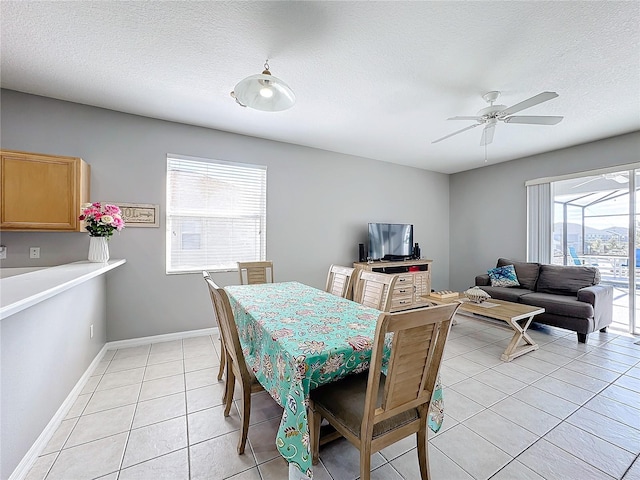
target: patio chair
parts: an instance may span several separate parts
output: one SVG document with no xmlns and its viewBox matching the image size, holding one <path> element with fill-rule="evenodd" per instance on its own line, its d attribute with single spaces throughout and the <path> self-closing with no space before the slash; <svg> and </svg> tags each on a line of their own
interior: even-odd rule
<svg viewBox="0 0 640 480">
<path fill-rule="evenodd" d="M 351 286 L 352 288 L 354 268 L 347 267 L 336 265 L 331 265 L 327 279 L 325 291 L 334 295 L 349 299 L 352 295 Z"/>
<path fill-rule="evenodd" d="M 273 269 L 273 261 L 256 261 L 254 262 L 237 262 L 241 285 L 261 284 L 274 282 Z"/>
<path fill-rule="evenodd" d="M 569 248 L 569 252 L 572 258 L 575 265 L 581 265 L 598 266 L 597 262 L 593 261 L 593 259 L 586 260 L 580 257 L 577 253 L 575 249 L 576 248 L 572 246 L 570 247 Z"/>
<path fill-rule="evenodd" d="M 427 422 L 429 408 L 451 322 L 459 303 L 445 305 L 380 315 L 376 328 L 369 371 L 320 386 L 310 391 L 309 418 L 312 461 L 315 465 L 319 460 L 320 426 L 323 418 L 360 451 L 360 480 L 369 480 L 372 454 L 415 433 L 421 480 L 430 479 L 428 456 Z M 389 332 L 393 334 L 386 376 L 381 372 L 384 353 L 385 337 Z"/>
<path fill-rule="evenodd" d="M 635 251 L 635 266 L 636 268 L 640 268 L 640 248 L 636 248 Z M 629 263 L 628 260 L 622 263 L 621 262 L 621 267 L 627 268 L 629 267 Z"/>
<path fill-rule="evenodd" d="M 582 265 L 585 263 L 584 262 L 577 254 L 575 247 L 571 246 L 569 248 L 569 252 L 575 265 Z"/>
<path fill-rule="evenodd" d="M 243 454 L 247 440 L 251 407 L 251 395 L 264 390 L 251 370 L 247 368 L 231 306 L 226 292 L 215 284 L 210 278 L 206 278 L 214 308 L 222 334 L 227 356 L 226 372 L 227 376 L 225 392 L 225 405 L 224 416 L 228 418 L 233 400 L 236 379 L 240 387 L 242 402 L 242 407 L 240 411 L 241 421 L 241 429 L 237 449 L 238 454 Z"/>
</svg>

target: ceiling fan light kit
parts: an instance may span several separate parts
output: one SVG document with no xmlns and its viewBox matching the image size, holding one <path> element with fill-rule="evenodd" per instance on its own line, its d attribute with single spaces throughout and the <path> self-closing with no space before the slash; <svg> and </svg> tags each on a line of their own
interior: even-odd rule
<svg viewBox="0 0 640 480">
<path fill-rule="evenodd" d="M 469 126 L 433 141 L 432 143 L 437 143 L 448 138 L 481 125 L 484 125 L 480 145 L 485 146 L 492 143 L 495 131 L 496 124 L 500 121 L 506 123 L 526 124 L 535 125 L 556 125 L 564 118 L 561 116 L 513 116 L 513 114 L 557 97 L 559 95 L 555 92 L 543 92 L 528 99 L 509 107 L 502 105 L 494 105 L 500 95 L 500 91 L 491 91 L 486 93 L 481 97 L 491 105 L 482 109 L 474 116 L 458 116 L 449 118 L 446 120 L 472 120 L 477 122 L 476 124 Z"/>
<path fill-rule="evenodd" d="M 269 69 L 268 60 L 264 65 L 264 71 L 260 74 L 252 75 L 240 81 L 231 93 L 232 96 L 240 106 L 271 112 L 282 111 L 292 107 L 295 103 L 295 94 L 287 84 L 278 78 L 271 75 Z"/>
</svg>

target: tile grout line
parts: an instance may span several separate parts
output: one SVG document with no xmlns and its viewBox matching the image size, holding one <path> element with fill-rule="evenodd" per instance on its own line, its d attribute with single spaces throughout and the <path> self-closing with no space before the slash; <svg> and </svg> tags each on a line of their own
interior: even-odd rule
<svg viewBox="0 0 640 480">
<path fill-rule="evenodd" d="M 137 411 L 140 401 L 139 399 L 142 391 L 142 385 L 144 382 L 144 376 L 146 373 L 146 369 L 148 363 L 145 367 L 145 371 L 143 374 L 143 380 L 141 381 L 141 385 L 140 390 L 138 394 L 138 399 L 132 420 L 131 428 L 129 430 L 124 452 L 120 467 L 117 473 L 119 477 L 123 469 L 123 465 L 124 455 L 128 446 L 128 442 L 133 429 L 133 424 Z M 165 456 L 178 451 L 182 450 L 182 448 L 178 448 L 180 449 L 170 451 L 149 459 L 143 460 L 139 462 L 135 463 L 124 468 L 125 469 L 139 465 Z M 151 425 L 156 425 L 165 421 L 172 420 L 179 417 L 173 417 L 169 419 L 162 420 L 138 427 L 138 429 L 147 427 Z M 173 394 L 161 396 L 148 400 L 153 400 L 157 398 L 162 398 Z M 185 448 L 187 449 L 187 456 L 188 454 L 188 436 L 187 439 L 187 444 Z M 148 356 L 152 355 L 151 354 L 151 348 L 150 348 Z M 185 414 L 185 423 L 187 420 Z M 187 430 L 188 428 L 188 421 L 187 423 Z M 151 365 L 157 365 L 156 363 Z M 166 378 L 165 376 L 160 378 Z M 186 388 L 185 390 L 185 396 L 186 394 Z M 189 464 L 187 468 L 190 468 Z M 182 343 L 181 346 L 182 349 Z"/>
<path fill-rule="evenodd" d="M 575 357 L 570 357 L 554 351 L 541 349 L 546 352 L 566 358 L 569 362 L 546 373 L 538 372 L 534 370 L 531 371 L 542 376 L 530 383 L 524 382 L 525 386 L 511 393 L 500 391 L 505 397 L 498 402 L 496 402 L 487 407 L 483 404 L 478 404 L 483 409 L 470 416 L 463 421 L 455 424 L 452 428 L 461 425 L 478 435 L 490 444 L 507 455 L 510 459 L 507 463 L 491 474 L 491 478 L 505 468 L 530 448 L 541 440 L 544 440 L 556 449 L 565 453 L 575 460 L 604 473 L 608 475 L 607 472 L 602 470 L 598 467 L 574 455 L 564 448 L 556 445 L 545 438 L 550 433 L 564 424 L 578 429 L 589 435 L 592 435 L 602 441 L 610 445 L 630 453 L 634 453 L 607 440 L 595 434 L 583 429 L 580 425 L 574 425 L 567 420 L 584 408 L 589 411 L 593 411 L 636 430 L 640 430 L 632 426 L 627 422 L 615 418 L 609 417 L 603 412 L 593 410 L 586 405 L 599 396 L 605 400 L 615 402 L 626 408 L 634 409 L 635 407 L 619 401 L 617 399 L 602 395 L 603 391 L 612 385 L 631 393 L 633 395 L 640 394 L 640 392 L 619 384 L 614 383 L 627 376 L 631 378 L 637 378 L 629 375 L 631 371 L 640 367 L 640 356 L 636 357 L 613 351 L 614 353 L 630 357 L 628 361 L 636 360 L 633 365 L 619 364 L 626 367 L 625 371 L 621 373 L 613 370 L 586 362 L 581 359 L 585 356 L 590 354 L 594 357 L 602 358 L 605 362 L 612 362 L 614 366 L 620 363 L 613 359 L 598 355 L 593 352 L 601 348 L 608 343 L 612 342 L 619 337 L 617 336 L 604 343 L 594 346 L 593 349 L 582 353 Z M 513 397 L 528 386 L 532 386 L 546 394 L 554 396 L 577 406 L 577 408 L 563 418 L 558 417 L 553 414 L 549 414 L 559 420 L 559 422 L 542 435 L 532 432 L 525 427 L 493 410 L 490 409 L 499 402 L 509 398 L 514 398 L 526 404 L 531 408 L 538 409 L 538 407 L 533 406 L 522 400 Z M 487 411 L 487 410 L 502 417 L 535 435 L 536 440 L 515 456 L 513 456 L 477 432 L 465 424 L 468 420 L 482 413 Z M 555 373 L 562 369 L 573 371 L 567 366 L 575 362 L 580 362 L 590 367 L 596 367 L 601 368 L 616 375 L 612 380 L 602 380 L 601 378 L 595 377 L 579 371 L 574 371 L 580 375 L 602 382 L 605 386 L 596 391 L 588 390 L 583 388 L 578 385 L 574 385 L 554 376 Z M 589 398 L 585 401 L 580 403 L 568 399 L 558 393 L 552 393 L 535 386 L 534 384 L 545 379 L 549 379 L 566 384 L 569 389 L 577 388 L 584 390 L 590 394 Z M 90 395 L 80 414 L 75 419 L 76 422 L 59 450 L 55 452 L 50 452 L 57 455 L 45 474 L 44 479 L 48 476 L 58 460 L 60 455 L 72 434 L 77 427 L 80 420 L 85 414 L 87 407 L 94 397 L 100 384 L 110 365 L 116 359 L 117 349 L 102 373 L 98 375 L 99 379 L 94 388 L 89 394 Z M 186 365 L 186 361 L 184 343 L 184 339 L 181 339 L 182 357 L 182 363 L 183 369 L 182 374 L 182 378 L 184 389 L 185 411 L 184 416 L 186 424 L 186 433 L 187 437 L 186 441 L 187 455 L 187 466 L 190 479 L 192 475 L 191 470 L 191 463 L 189 437 L 188 411 L 187 396 L 187 378 Z M 130 436 L 133 429 L 133 423 L 140 404 L 140 399 L 146 373 L 149 366 L 148 362 L 152 352 L 153 344 L 149 344 L 149 348 L 147 351 L 147 361 L 144 366 L 143 377 L 140 383 L 140 388 L 135 405 L 134 411 L 129 428 L 118 470 L 116 471 L 119 478 L 122 471 L 123 462 L 129 444 Z M 491 388 L 496 389 L 489 384 L 474 377 L 484 373 L 505 375 L 510 378 L 520 381 L 519 379 L 501 372 L 495 369 L 502 364 L 491 366 L 487 366 L 474 361 L 470 359 L 464 358 L 465 360 L 476 363 L 485 369 L 473 375 L 459 371 L 452 367 L 448 367 L 462 376 L 466 377 L 458 383 L 471 379 Z M 277 457 L 267 460 L 259 464 L 253 446 L 249 440 L 252 453 L 254 458 L 255 466 L 242 471 L 247 471 L 255 468 L 260 478 L 263 479 L 259 466 L 272 461 Z M 496 344 L 499 340 L 495 342 L 486 342 L 485 346 L 479 347 L 467 352 L 455 355 L 449 358 L 461 357 L 468 354 Z M 208 343 L 212 343 L 214 355 L 218 357 L 218 361 L 220 361 L 219 357 L 215 348 L 215 341 L 212 335 L 208 335 Z M 180 450 L 178 449 L 143 461 L 135 464 L 137 465 L 162 457 Z M 389 464 L 393 470 L 400 474 L 398 470 L 391 464 L 392 460 L 387 460 L 383 454 L 384 463 L 376 469 L 383 468 L 385 464 Z M 465 472 L 468 472 L 464 468 L 443 452 L 438 449 L 443 455 Z M 635 459 L 626 469 L 623 476 L 629 471 L 640 456 L 636 454 Z M 550 345 L 570 335 L 568 334 L 546 343 L 545 345 Z M 564 348 L 571 349 L 571 345 L 565 345 L 558 343 L 556 348 Z M 468 397 L 464 394 L 457 391 L 454 389 L 457 393 L 473 402 L 478 403 L 472 398 Z M 255 426 L 268 422 L 272 419 L 267 419 L 252 425 Z M 523 464 L 527 468 L 537 473 L 542 476 L 542 474 L 537 472 L 527 464 Z M 545 359 L 536 358 L 537 361 L 548 363 Z M 331 478 L 335 478 L 326 467 L 325 468 Z M 153 398 L 162 398 L 173 394 L 168 394 Z M 237 401 L 234 401 L 234 408 L 238 409 Z M 200 412 L 212 407 L 196 410 Z M 518 365 L 521 368 L 529 369 L 526 366 Z M 398 456 L 397 458 L 411 451 L 412 449 Z M 209 385 L 205 385 L 196 388 L 203 388 Z M 152 424 L 160 423 L 165 420 L 155 422 Z M 232 475 L 236 475 L 243 472 L 236 472 Z M 94 413 L 110 410 L 105 409 Z M 466 335 L 473 335 L 474 332 L 471 332 Z M 431 445 L 431 448 L 438 448 L 434 445 Z M 120 387 L 111 387 L 112 390 Z M 228 432 L 219 436 L 225 435 L 232 432 Z M 429 440 L 430 443 L 436 436 Z M 203 369 L 193 370 L 196 372 Z M 456 384 L 446 387 L 450 388 Z M 158 377 L 162 379 L 167 377 Z M 100 390 L 107 391 L 111 389 Z M 170 361 L 160 363 L 160 364 L 169 362 Z M 101 438 L 108 438 L 109 436 Z M 498 387 L 496 390 L 500 390 Z"/>
<path fill-rule="evenodd" d="M 640 461 L 640 453 L 639 453 L 637 454 L 636 455 L 635 460 L 629 465 L 623 474 L 621 478 L 624 479 L 634 465 L 635 463 Z"/>
<path fill-rule="evenodd" d="M 135 405 L 134 411 L 132 416 L 131 421 L 125 442 L 125 444 L 120 461 L 119 467 L 117 473 L 117 477 L 119 478 L 122 470 L 123 464 L 126 454 L 134 422 L 138 408 L 139 403 L 145 376 L 148 364 L 148 360 L 151 353 L 151 345 L 148 350 L 147 356 L 147 360 L 145 363 L 142 379 L 140 383 L 140 387 Z"/>
<path fill-rule="evenodd" d="M 56 456 L 54 460 L 49 467 L 46 472 L 43 478 L 43 480 L 47 480 L 46 479 L 50 473 L 58 459 L 62 451 L 62 449 L 56 452 Z"/>
<path fill-rule="evenodd" d="M 555 429 L 560 425 L 563 423 L 565 423 L 567 418 L 568 418 L 574 414 L 579 410 L 584 407 L 584 405 L 609 386 L 611 385 L 624 374 L 620 374 L 616 379 L 610 382 L 608 382 L 608 385 L 597 392 L 596 393 L 592 392 L 589 393 L 592 393 L 591 397 L 585 402 L 581 404 L 576 404 L 579 407 L 565 418 L 561 418 L 557 417 L 560 421 L 558 424 L 553 427 L 543 435 L 541 436 L 532 431 L 536 436 L 537 438 L 535 442 L 534 442 L 516 456 L 515 457 L 511 456 L 508 452 L 505 452 L 505 453 L 511 457 L 511 460 L 500 469 L 497 471 L 499 471 L 503 468 L 504 468 L 510 463 L 518 457 L 525 451 L 533 445 L 538 442 L 542 439 L 549 433 Z M 485 407 L 484 405 L 480 404 L 483 408 L 482 412 L 478 412 L 475 414 L 454 426 L 453 428 L 458 425 L 462 425 L 468 428 L 470 428 L 463 424 L 465 422 L 471 418 L 485 411 L 490 409 L 490 407 Z M 550 373 L 544 374 L 540 379 L 536 380 L 539 381 L 545 378 L 550 377 L 554 379 L 562 382 L 562 380 L 558 379 L 556 379 L 550 375 L 563 367 L 560 367 L 556 369 L 549 372 Z M 466 470 L 453 459 L 441 451 L 442 453 L 460 468 L 471 475 L 471 473 Z M 567 451 L 561 448 L 550 442 L 554 447 L 559 448 L 566 452 L 566 453 L 579 460 L 584 462 L 584 461 Z M 479 435 L 485 440 L 487 441 L 495 447 L 499 449 L 504 452 L 505 451 L 501 449 L 498 445 L 496 445 L 488 439 L 487 439 L 480 434 L 477 435 Z M 468 397 L 462 393 L 458 391 L 455 391 L 459 394 L 472 401 L 476 403 L 479 403 L 474 400 Z M 555 395 L 556 396 L 561 399 L 575 404 L 575 402 L 572 401 L 562 397 Z M 610 444 L 617 447 L 617 446 L 600 437 L 596 436 L 597 438 Z M 567 365 L 573 361 L 581 357 L 587 353 L 582 353 L 584 354 L 580 355 L 566 364 Z M 586 463 L 594 468 L 595 468 L 601 471 L 598 467 L 587 462 L 584 463 Z M 516 392 L 513 394 L 507 394 L 507 398 L 509 398 L 513 396 Z M 553 395 L 551 392 L 547 392 L 537 387 L 534 387 L 539 389 L 540 390 Z M 569 382 L 563 382 L 572 387 L 574 387 L 573 385 L 568 383 Z M 480 374 L 485 372 L 486 370 L 482 371 L 484 372 L 480 372 L 475 375 L 480 375 Z M 474 376 L 468 376 L 466 380 L 470 378 L 474 378 Z M 491 476 L 493 477 L 497 472 L 494 472 Z M 469 429 L 473 432 L 476 433 L 473 429 Z M 629 371 L 629 370 L 634 367 L 630 367 L 627 371 Z M 512 421 L 511 420 L 505 417 L 503 417 L 510 421 Z M 529 386 L 533 386 L 533 384 L 529 384 Z M 532 406 L 533 408 L 537 408 L 538 407 Z M 505 393 L 507 392 L 503 392 L 501 393 Z M 499 412 L 495 412 L 493 413 L 497 413 Z M 553 416 L 555 417 L 555 415 L 551 415 Z M 518 390 L 519 391 L 523 389 Z M 553 353 L 555 352 L 550 352 Z M 540 360 L 543 361 L 545 360 Z M 637 361 L 636 364 L 637 366 Z M 463 373 L 465 372 L 460 372 Z M 480 382 L 483 383 L 485 382 Z M 522 387 L 525 388 L 527 387 Z M 498 403 L 500 402 L 495 402 Z M 629 468 L 631 467 L 630 465 Z M 567 422 L 570 425 L 569 423 Z"/>
<path fill-rule="evenodd" d="M 583 462 L 598 470 L 606 475 L 612 476 L 611 474 L 594 465 L 586 460 L 581 459 L 565 448 L 556 444 L 545 438 L 544 440 L 550 443 L 556 448 L 577 459 L 578 460 Z M 567 421 L 564 420 L 554 427 L 548 432 L 544 435 L 546 436 L 549 432 L 550 433 L 561 425 Z M 614 444 L 596 435 L 593 435 L 597 438 L 618 448 L 623 448 L 618 447 Z M 578 427 L 567 422 L 568 425 L 578 428 Z M 587 433 L 591 433 L 584 431 Z"/>
<path fill-rule="evenodd" d="M 89 394 L 90 396 L 88 400 L 77 417 L 75 417 L 75 423 L 73 427 L 62 444 L 60 448 L 56 453 L 57 453 L 56 457 L 47 471 L 42 480 L 46 479 L 53 468 L 59 457 L 62 452 L 65 448 L 69 439 L 77 427 L 80 420 L 84 413 L 96 390 L 95 389 Z M 99 374 L 100 378 L 95 388 L 98 386 L 101 380 L 104 373 Z M 74 404 L 77 400 L 81 393 L 79 393 L 74 402 Z M 70 420 L 65 417 L 62 421 Z M 112 360 L 110 358 L 109 363 L 110 364 Z M 40 458 L 43 455 L 39 455 Z M 106 356 L 106 351 L 105 354 Z M 108 364 L 107 367 L 108 369 Z M 106 372 L 106 367 L 105 370 Z"/>
<path fill-rule="evenodd" d="M 189 427 L 188 404 L 187 394 L 186 377 L 187 372 L 186 359 L 184 356 L 184 339 L 182 339 L 181 344 L 183 355 L 182 361 L 183 369 L 183 380 L 185 388 L 184 393 L 184 411 L 185 415 L 184 415 L 186 426 L 186 438 L 187 460 L 187 471 L 188 479 L 191 480 L 192 475 L 191 468 L 191 451 L 190 436 Z"/>
</svg>

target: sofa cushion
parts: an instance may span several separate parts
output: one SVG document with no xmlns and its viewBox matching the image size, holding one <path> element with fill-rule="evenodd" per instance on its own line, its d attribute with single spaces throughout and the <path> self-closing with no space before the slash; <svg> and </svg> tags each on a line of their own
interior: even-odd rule
<svg viewBox="0 0 640 480">
<path fill-rule="evenodd" d="M 515 270 L 513 265 L 506 265 L 501 267 L 497 267 L 493 269 L 488 270 L 488 274 L 490 278 L 491 282 L 491 286 L 498 287 L 516 287 L 521 285 L 518 281 Z"/>
<path fill-rule="evenodd" d="M 519 298 L 523 295 L 535 293 L 531 290 L 515 287 L 503 287 L 481 286 L 480 288 L 489 294 L 493 298 L 506 301 L 517 303 L 519 302 Z"/>
<path fill-rule="evenodd" d="M 499 258 L 497 262 L 497 267 L 508 265 L 512 265 L 514 266 L 518 281 L 523 288 L 530 290 L 536 290 L 536 283 L 538 279 L 540 264 L 532 262 L 520 262 L 511 260 L 504 258 Z"/>
<path fill-rule="evenodd" d="M 585 287 L 595 285 L 600 282 L 600 274 L 598 269 L 594 267 L 582 266 L 546 265 L 541 265 L 537 284 L 536 291 L 542 293 L 549 293 L 563 295 L 576 295 L 578 290 Z"/>
<path fill-rule="evenodd" d="M 545 308 L 545 313 L 578 318 L 593 318 L 594 314 L 594 309 L 591 304 L 584 302 L 578 301 L 577 297 L 545 293 L 538 293 L 534 292 L 520 297 L 520 303 Z"/>
</svg>

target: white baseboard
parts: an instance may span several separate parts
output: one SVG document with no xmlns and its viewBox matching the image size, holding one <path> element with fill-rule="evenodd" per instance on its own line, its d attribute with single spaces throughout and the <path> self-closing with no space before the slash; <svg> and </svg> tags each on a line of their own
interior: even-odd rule
<svg viewBox="0 0 640 480">
<path fill-rule="evenodd" d="M 166 334 L 152 336 L 142 337 L 131 339 L 107 342 L 106 346 L 107 350 L 110 350 L 122 348 L 127 348 L 155 343 L 171 341 L 200 336 L 211 335 L 219 333 L 217 327 L 210 328 Z"/>
<path fill-rule="evenodd" d="M 80 393 L 107 351 L 122 348 L 126 348 L 193 337 L 218 334 L 218 327 L 145 337 L 126 340 L 107 342 L 102 348 L 66 398 L 60 407 L 13 472 L 7 480 L 23 480 L 64 419 Z"/>
<path fill-rule="evenodd" d="M 8 480 L 22 480 L 26 475 L 50 440 L 55 432 L 62 422 L 95 369 L 107 350 L 106 345 L 104 345 L 82 376 L 71 391 L 55 414 L 10 476 Z"/>
</svg>

